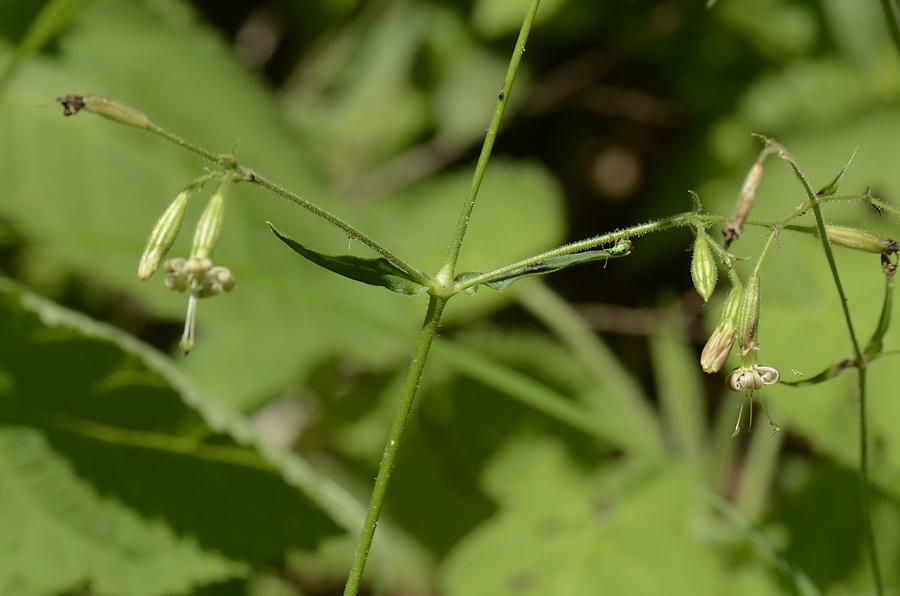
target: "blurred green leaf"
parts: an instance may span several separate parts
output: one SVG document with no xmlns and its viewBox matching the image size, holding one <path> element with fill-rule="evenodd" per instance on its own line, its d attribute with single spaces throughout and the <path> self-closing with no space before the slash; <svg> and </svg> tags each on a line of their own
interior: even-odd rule
<svg viewBox="0 0 900 596">
<path fill-rule="evenodd" d="M 228 151 L 238 138 L 237 157 L 246 164 L 357 225 L 419 267 L 438 267 L 447 244 L 434 238 L 449 237 L 471 175 L 463 172 L 427 181 L 374 204 L 358 205 L 341 198 L 323 173 L 326 169 L 315 153 L 318 141 L 290 126 L 265 89 L 241 68 L 219 38 L 199 25 L 195 16 L 179 2 L 154 3 L 131 0 L 93 5 L 85 17 L 61 41 L 61 55 L 53 60 L 38 55 L 19 70 L 13 92 L 0 99 L 0 134 L 8 141 L 0 145 L 0 174 L 6 182 L 2 213 L 33 246 L 34 271 L 44 263 L 79 273 L 102 285 L 140 297 L 155 316 L 182 321 L 188 301 L 155 282 L 140 285 L 133 272 L 153 223 L 177 192 L 200 172 L 202 165 L 196 158 L 150 136 L 91 116 L 63 119 L 58 109 L 35 109 L 71 92 L 99 92 L 122 100 L 147 114 L 153 121 L 211 149 Z M 273 394 L 310 367 L 324 353 L 343 353 L 375 366 L 407 358 L 409 338 L 420 322 L 420 311 L 364 285 L 352 289 L 329 273 L 292 260 L 266 230 L 265 220 L 277 221 L 285 230 L 301 229 L 305 245 L 346 247 L 347 237 L 294 207 L 242 185 L 232 191 L 215 261 L 230 268 L 238 280 L 234 293 L 201 304 L 196 347 L 183 364 L 203 386 L 246 408 Z M 476 268 L 511 260 L 549 247 L 561 237 L 560 190 L 538 166 L 492 164 L 484 181 L 478 222 L 473 222 L 463 253 L 477 255 Z M 450 311 L 456 317 L 492 309 L 510 299 L 505 296 L 461 302 Z M 189 251 L 189 236 L 183 233 L 170 254 Z M 372 106 L 368 117 L 374 120 L 386 108 Z M 541 222 L 536 231 L 522 226 L 529 222 Z M 365 107 L 365 95 L 352 100 Z M 198 214 L 189 209 L 188 223 Z M 494 98 L 495 87 L 483 92 Z"/>
<path fill-rule="evenodd" d="M 441 569 L 441 584 L 447 595 L 524 595 L 570 596 L 599 593 L 622 594 L 719 594 L 726 584 L 730 594 L 780 593 L 777 581 L 758 572 L 751 560 L 730 559 L 714 541 L 715 523 L 698 508 L 695 492 L 678 476 L 684 472 L 673 469 L 659 474 L 642 465 L 615 464 L 590 472 L 579 468 L 558 442 L 531 436 L 512 437 L 505 450 L 495 457 L 482 479 L 485 490 L 498 501 L 499 513 L 461 542 Z"/>
<path fill-rule="evenodd" d="M 312 548 L 356 518 L 341 492 L 309 471 L 302 461 L 263 444 L 246 421 L 223 404 L 190 388 L 166 360 L 123 334 L 3 283 L 0 298 L 0 360 L 3 380 L 0 401 L 6 456 L 1 463 L 20 484 L 16 491 L 32 495 L 1 511 L 12 519 L 32 519 L 34 524 L 5 525 L 4 536 L 11 546 L 27 539 L 37 550 L 19 553 L 25 557 L 36 553 L 41 565 L 65 565 L 69 575 L 60 575 L 61 586 L 80 580 L 118 586 L 105 593 L 163 594 L 172 592 L 176 586 L 227 578 L 246 569 L 234 561 L 265 562 L 281 559 L 290 548 Z M 147 563 L 133 562 L 134 550 L 149 541 L 163 570 L 158 584 L 143 584 Z M 1 583 L 17 582 L 47 575 L 10 567 Z M 98 539 L 108 532 L 102 542 L 82 553 L 81 543 Z M 70 509 L 75 513 L 65 526 L 54 520 Z M 130 560 L 124 569 L 107 563 L 110 557 Z M 146 591 L 126 592 L 124 585 L 147 586 Z M 89 539 L 83 535 L 91 527 L 98 537 Z"/>
<path fill-rule="evenodd" d="M 160 519 L 149 519 L 87 482 L 71 464 L 52 447 L 42 432 L 21 425 L 0 426 L 0 474 L 4 505 L 0 510 L 0 522 L 4 529 L 0 543 L 0 592 L 25 596 L 57 593 L 81 585 L 89 585 L 97 595 L 150 596 L 183 593 L 197 584 L 222 580 L 247 574 L 247 566 L 203 549 L 194 537 L 178 535 Z"/>
</svg>

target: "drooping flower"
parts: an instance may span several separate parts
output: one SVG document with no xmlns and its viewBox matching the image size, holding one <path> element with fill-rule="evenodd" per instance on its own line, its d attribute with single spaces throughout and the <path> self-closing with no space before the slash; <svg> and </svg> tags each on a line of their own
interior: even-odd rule
<svg viewBox="0 0 900 596">
<path fill-rule="evenodd" d="M 722 315 L 718 325 L 704 347 L 701 356 L 701 366 L 705 373 L 714 373 L 720 371 L 732 350 L 735 339 L 735 331 L 737 323 L 737 316 L 740 310 L 743 294 L 741 287 L 735 286 L 730 292 L 726 300 Z"/>
<path fill-rule="evenodd" d="M 744 393 L 744 399 L 740 405 L 739 414 L 733 435 L 734 438 L 743 427 L 749 434 L 752 430 L 752 399 L 758 399 L 774 431 L 778 432 L 780 428 L 769 415 L 762 400 L 757 393 L 763 386 L 775 384 L 780 380 L 780 373 L 775 367 L 757 362 L 759 346 L 757 338 L 759 324 L 760 302 L 760 278 L 755 272 L 750 278 L 744 291 L 737 319 L 737 335 L 739 339 L 741 365 L 733 370 L 726 379 L 726 386 L 733 391 Z M 749 414 L 746 424 L 744 420 L 744 411 L 746 405 Z"/>
<path fill-rule="evenodd" d="M 165 281 L 167 288 L 182 292 L 189 289 L 190 293 L 184 331 L 179 345 L 182 349 L 185 355 L 193 348 L 195 341 L 195 335 L 197 300 L 217 295 L 223 291 L 228 292 L 234 287 L 234 276 L 228 268 L 221 266 L 213 266 L 212 260 L 208 258 L 191 257 L 190 259 L 174 258 L 166 262 L 165 267 L 167 274 Z"/>
</svg>

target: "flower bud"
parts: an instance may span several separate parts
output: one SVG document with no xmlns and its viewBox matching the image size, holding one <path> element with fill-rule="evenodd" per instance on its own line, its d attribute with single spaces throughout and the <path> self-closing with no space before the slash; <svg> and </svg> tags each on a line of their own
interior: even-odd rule
<svg viewBox="0 0 900 596">
<path fill-rule="evenodd" d="M 709 244 L 709 240 L 706 233 L 701 230 L 698 234 L 694 244 L 691 268 L 691 276 L 695 288 L 706 303 L 715 289 L 717 278 L 717 268 Z"/>
<path fill-rule="evenodd" d="M 740 288 L 733 288 L 727 297 L 726 302 L 720 322 L 706 344 L 701 354 L 701 366 L 704 372 L 711 374 L 720 371 L 731 352 L 735 338 L 735 323 L 743 295 Z"/>
<path fill-rule="evenodd" d="M 197 223 L 194 234 L 191 258 L 210 259 L 217 242 L 224 219 L 225 197 L 223 183 L 214 193 Z"/>
<path fill-rule="evenodd" d="M 741 354 L 745 355 L 752 350 L 758 349 L 757 336 L 760 312 L 760 277 L 756 274 L 752 274 L 744 290 L 737 322 Z"/>
<path fill-rule="evenodd" d="M 725 238 L 725 248 L 727 249 L 731 242 L 742 235 L 744 222 L 754 204 L 758 188 L 763 176 L 763 168 L 767 153 L 764 149 L 764 151 L 750 169 L 745 179 L 740 192 L 731 221 L 723 227 L 723 234 Z"/>
<path fill-rule="evenodd" d="M 68 116 L 73 115 L 83 109 L 117 122 L 145 130 L 149 125 L 149 120 L 144 114 L 117 100 L 99 95 L 86 95 L 82 96 L 73 94 L 57 99 L 64 107 L 64 115 Z"/>
<path fill-rule="evenodd" d="M 139 263 L 138 277 L 142 280 L 147 280 L 158 267 L 160 262 L 174 242 L 183 220 L 190 196 L 189 191 L 182 191 L 171 204 L 159 219 L 151 234 Z"/>
<path fill-rule="evenodd" d="M 900 246 L 895 240 L 882 238 L 872 233 L 850 227 L 825 225 L 826 235 L 831 244 L 850 249 L 879 254 L 892 254 L 900 251 Z M 817 227 L 815 236 L 819 236 Z"/>
<path fill-rule="evenodd" d="M 705 373 L 711 374 L 720 371 L 731 352 L 735 337 L 734 326 L 731 320 L 722 320 L 710 337 L 701 354 L 701 366 Z"/>
</svg>

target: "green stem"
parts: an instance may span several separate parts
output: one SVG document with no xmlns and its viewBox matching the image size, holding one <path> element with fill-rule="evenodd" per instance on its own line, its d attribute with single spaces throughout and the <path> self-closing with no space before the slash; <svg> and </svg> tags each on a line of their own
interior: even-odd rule
<svg viewBox="0 0 900 596">
<path fill-rule="evenodd" d="M 274 194 L 283 198 L 303 208 L 340 229 L 349 237 L 362 243 L 406 273 L 418 283 L 428 286 L 432 285 L 432 281 L 428 275 L 407 263 L 381 244 L 335 215 L 324 209 L 258 174 L 249 168 L 238 166 L 232 154 L 215 154 L 172 133 L 150 122 L 147 126 L 147 130 L 210 162 L 225 168 L 236 169 L 239 181 L 254 183 Z"/>
<path fill-rule="evenodd" d="M 864 534 L 875 586 L 875 593 L 879 595 L 883 594 L 883 587 L 874 534 L 871 513 L 871 502 L 868 467 L 867 383 L 867 361 L 857 337 L 846 297 L 833 254 L 825 229 L 825 224 L 818 198 L 799 166 L 789 153 L 779 146 L 779 156 L 789 162 L 809 197 L 826 258 L 839 296 L 846 324 L 850 337 L 857 369 L 859 452 L 860 461 L 859 470 L 859 485 L 860 507 Z"/>
<path fill-rule="evenodd" d="M 171 142 L 188 151 L 196 154 L 206 160 L 214 163 L 223 167 L 235 167 L 233 156 L 227 156 L 213 153 L 198 145 L 191 143 L 151 122 L 148 122 L 146 130 Z"/>
<path fill-rule="evenodd" d="M 355 596 L 358 592 L 360 583 L 374 536 L 395 461 L 429 351 L 435 337 L 447 299 L 431 295 L 425 321 L 410 366 L 402 392 L 400 402 L 392 424 L 384 450 L 373 492 L 343 596 Z"/>
<path fill-rule="evenodd" d="M 857 366 L 858 374 L 857 384 L 858 388 L 858 422 L 860 466 L 859 473 L 859 488 L 860 508 L 866 544 L 875 585 L 875 594 L 880 596 L 884 593 L 881 574 L 873 528 L 868 463 L 868 436 L 867 413 L 867 363 L 863 362 Z"/>
<path fill-rule="evenodd" d="M 491 153 L 499 127 L 525 48 L 526 43 L 540 0 L 531 0 L 530 5 L 521 28 L 502 88 L 492 117 L 486 135 L 469 190 L 467 194 L 439 276 L 447 285 L 453 279 L 462 244 L 478 193 Z"/>
<path fill-rule="evenodd" d="M 708 216 L 700 216 L 692 212 L 685 212 L 659 220 L 645 223 L 568 244 L 543 252 L 468 279 L 455 287 L 456 291 L 462 291 L 503 274 L 512 272 L 527 266 L 539 263 L 549 258 L 578 252 L 610 244 L 614 244 L 620 240 L 643 235 L 649 233 L 689 225 L 698 219 L 705 221 L 710 220 Z M 711 221 L 723 221 L 725 218 L 716 218 Z"/>
</svg>

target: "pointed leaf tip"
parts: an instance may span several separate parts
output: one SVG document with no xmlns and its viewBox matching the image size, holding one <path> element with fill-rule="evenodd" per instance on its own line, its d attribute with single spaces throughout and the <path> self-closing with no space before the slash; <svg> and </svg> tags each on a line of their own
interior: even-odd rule
<svg viewBox="0 0 900 596">
<path fill-rule="evenodd" d="M 280 231 L 270 222 L 266 222 L 275 235 L 297 253 L 317 265 L 347 278 L 370 285 L 380 286 L 396 293 L 412 296 L 420 294 L 427 291 L 428 287 L 417 282 L 407 273 L 384 258 L 364 258 L 347 255 L 328 255 L 320 253 L 306 247 Z"/>
</svg>

